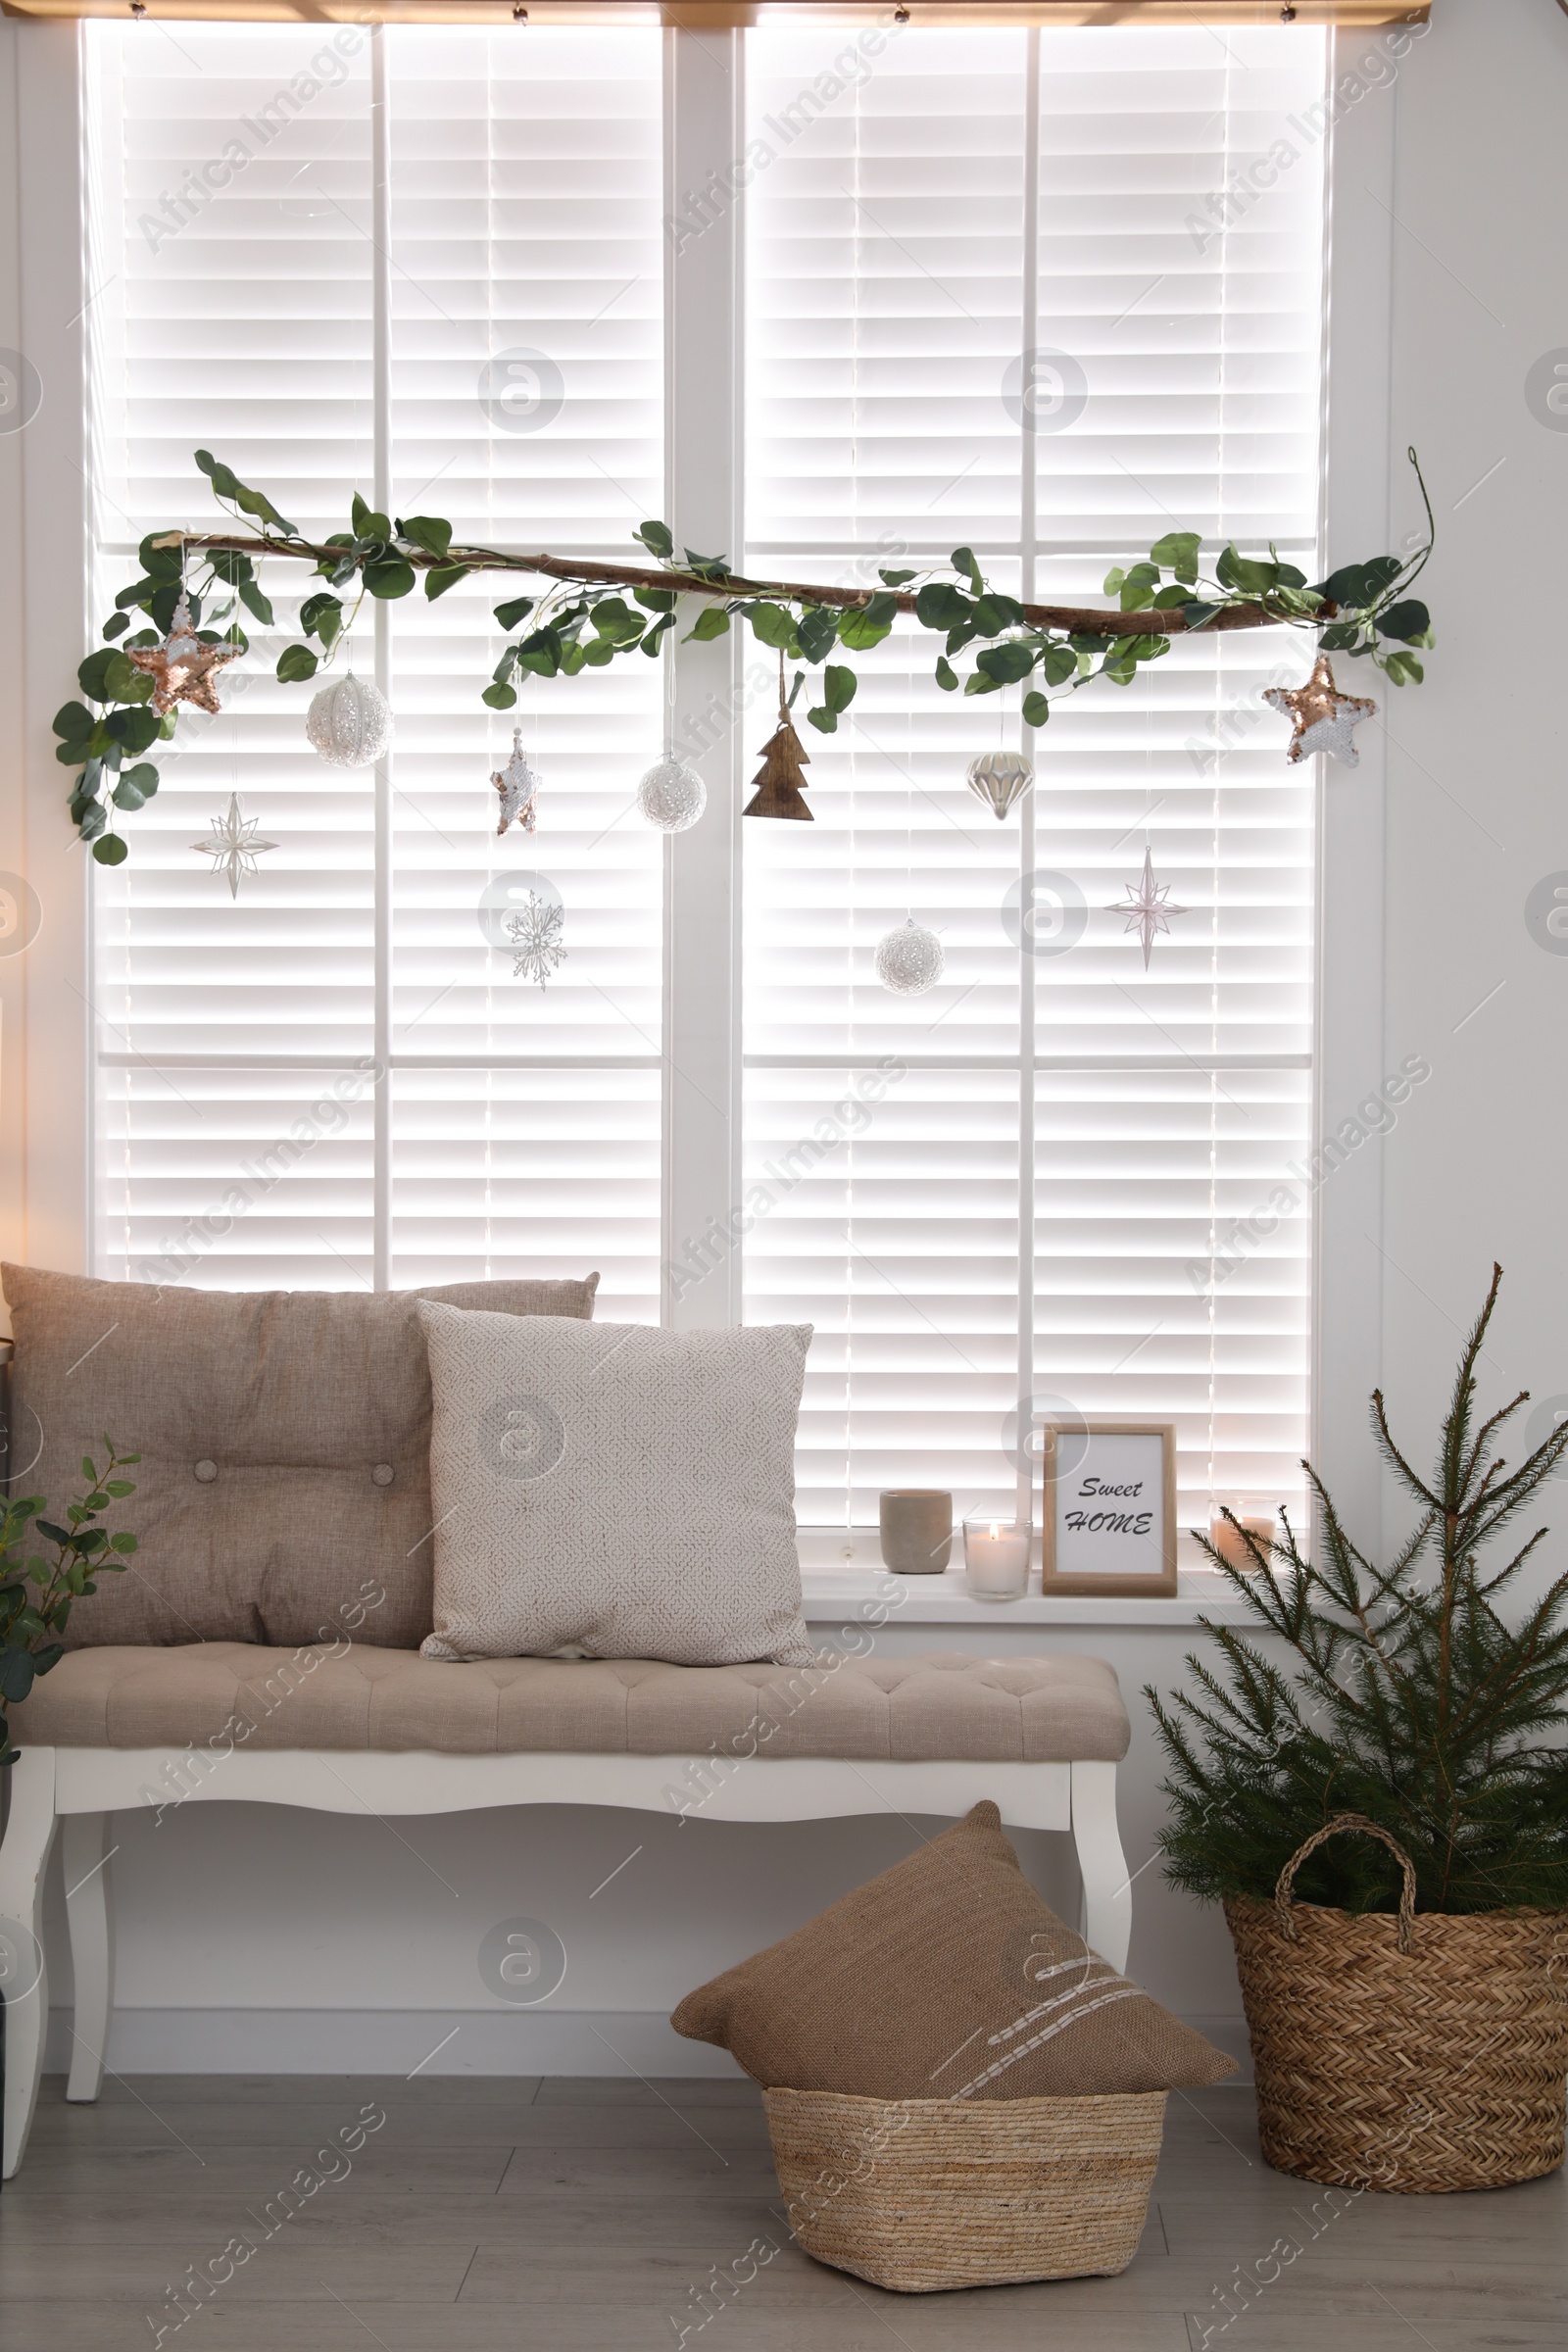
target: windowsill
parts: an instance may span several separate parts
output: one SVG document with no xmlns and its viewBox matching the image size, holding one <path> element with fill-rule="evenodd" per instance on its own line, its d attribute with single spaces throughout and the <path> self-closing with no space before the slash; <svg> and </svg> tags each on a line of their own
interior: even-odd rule
<svg viewBox="0 0 1568 2352">
<path fill-rule="evenodd" d="M 1031 1590 L 1018 1600 L 994 1602 L 970 1595 L 961 1568 L 951 1566 L 942 1575 L 899 1576 L 891 1573 L 876 1558 L 819 1566 L 803 1563 L 804 1614 L 808 1625 L 933 1624 L 1039 1627 L 1072 1625 L 1192 1627 L 1200 1614 L 1239 1618 L 1240 1608 L 1220 1576 L 1205 1569 L 1181 1570 L 1176 1596 L 1119 1597 L 1042 1595 L 1038 1568 L 1031 1573 Z"/>
</svg>

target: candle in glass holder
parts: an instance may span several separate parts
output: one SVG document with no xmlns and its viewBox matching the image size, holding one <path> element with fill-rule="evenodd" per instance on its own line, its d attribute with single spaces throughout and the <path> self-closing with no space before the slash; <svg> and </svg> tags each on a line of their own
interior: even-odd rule
<svg viewBox="0 0 1568 2352">
<path fill-rule="evenodd" d="M 1209 1507 L 1209 1540 L 1223 1561 L 1243 1573 L 1258 1573 L 1258 1563 L 1243 1538 L 1243 1531 L 1252 1538 L 1267 1562 L 1277 1520 L 1277 1504 L 1253 1497 L 1216 1498 Z M 1228 1507 L 1239 1527 L 1222 1515 Z"/>
<path fill-rule="evenodd" d="M 1014 1518 L 985 1515 L 964 1518 L 964 1557 L 968 1592 L 986 1600 L 1003 1600 L 1022 1597 L 1027 1588 L 1031 1542 L 1029 1528 Z"/>
</svg>

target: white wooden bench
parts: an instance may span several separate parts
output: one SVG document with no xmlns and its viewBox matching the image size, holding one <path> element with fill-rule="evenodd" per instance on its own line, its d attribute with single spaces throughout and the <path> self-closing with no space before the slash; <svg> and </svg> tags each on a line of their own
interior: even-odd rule
<svg viewBox="0 0 1568 2352">
<path fill-rule="evenodd" d="M 489 1754 L 234 1749 L 207 1770 L 192 1749 L 25 1745 L 11 1773 L 10 1813 L 0 1853 L 0 1983 L 7 1996 L 3 2176 L 15 2174 L 25 2147 L 37 2094 L 48 2015 L 47 1970 L 42 1941 L 42 1879 L 58 1828 L 63 1825 L 65 1886 L 75 2000 L 68 2099 L 89 2102 L 98 2096 L 114 2001 L 114 1935 L 107 1861 L 114 1812 L 151 1803 L 264 1803 L 382 1816 L 426 1815 L 501 1806 L 582 1804 L 685 1813 L 688 1818 L 760 1824 L 881 1814 L 956 1818 L 985 1796 L 996 1800 L 1007 1826 L 1071 1833 L 1082 1878 L 1085 1937 L 1117 1969 L 1126 1965 L 1133 1900 L 1118 1836 L 1114 1762 L 922 1761 L 770 1757 L 732 1771 L 716 1769 L 713 1755 L 541 1753 Z"/>
</svg>

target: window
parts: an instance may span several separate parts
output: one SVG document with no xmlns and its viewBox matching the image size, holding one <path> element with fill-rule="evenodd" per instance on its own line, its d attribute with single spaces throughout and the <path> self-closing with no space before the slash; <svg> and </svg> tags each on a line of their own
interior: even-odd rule
<svg viewBox="0 0 1568 2352">
<path fill-rule="evenodd" d="M 1038 785 L 1002 825 L 964 789 L 971 756 L 1024 740 L 1016 696 L 944 696 L 906 630 L 865 660 L 852 720 L 808 744 L 812 825 L 744 824 L 745 1314 L 816 1323 L 799 1463 L 803 1523 L 872 1521 L 884 1484 L 950 1483 L 968 1503 L 1003 1498 L 1016 1477 L 1019 1400 L 1178 1421 L 1184 1526 L 1213 1489 L 1295 1494 L 1304 1438 L 1309 1261 L 1306 1213 L 1270 1220 L 1269 1199 L 1308 1143 L 1312 1050 L 1313 775 L 1288 766 L 1257 688 L 1300 671 L 1300 648 L 1266 634 L 1181 645 L 1125 692 L 1098 686 L 1032 740 Z M 95 876 L 100 1081 L 96 1152 L 99 1271 L 203 1283 L 350 1285 L 604 1266 L 603 1313 L 651 1320 L 660 1306 L 664 1061 L 663 849 L 630 805 L 662 728 L 658 678 L 628 664 L 534 692 L 517 713 L 545 779 L 539 836 L 496 842 L 489 776 L 510 739 L 475 696 L 503 642 L 477 584 L 385 609 L 380 662 L 399 722 L 388 784 L 323 767 L 302 739 L 302 693 L 272 684 L 266 633 L 219 717 L 168 763 L 125 868 Z M 1085 602 L 1175 521 L 1315 563 L 1323 247 L 1322 36 L 1303 27 L 866 31 L 841 25 L 745 35 L 746 565 L 795 579 L 864 580 L 970 546 L 1003 587 Z M 181 26 L 179 50 L 101 24 L 87 28 L 100 120 L 94 311 L 100 602 L 111 598 L 145 528 L 200 514 L 187 452 L 213 446 L 306 526 L 331 527 L 353 483 L 493 544 L 623 554 L 636 520 L 664 511 L 662 40 L 658 33 Z M 545 990 L 513 976 L 494 904 L 535 870 L 561 894 L 567 958 Z M 191 848 L 235 790 L 271 849 L 234 903 Z M 947 968 L 928 996 L 896 999 L 874 977 L 876 942 L 909 915 L 940 933 Z M 769 727 L 774 683 L 751 641 L 738 650 L 737 784 Z M 1171 913 L 1146 963 L 1124 904 L 1148 850 Z"/>
</svg>

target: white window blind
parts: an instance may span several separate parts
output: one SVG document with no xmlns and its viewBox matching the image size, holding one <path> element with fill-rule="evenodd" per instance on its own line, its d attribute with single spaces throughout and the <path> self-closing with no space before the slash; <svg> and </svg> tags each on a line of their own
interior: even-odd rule
<svg viewBox="0 0 1568 2352">
<path fill-rule="evenodd" d="M 125 868 L 95 876 L 100 1061 L 97 1260 L 104 1272 L 213 1284 L 339 1287 L 602 1267 L 602 1313 L 646 1319 L 659 1311 L 661 846 L 628 812 L 635 779 L 659 746 L 655 665 L 625 662 L 492 714 L 477 694 L 501 649 L 494 578 L 388 608 L 395 739 L 387 779 L 326 767 L 303 739 L 307 688 L 277 686 L 270 671 L 311 579 L 275 563 L 265 577 L 280 622 L 225 686 L 220 718 L 183 721 Z M 95 74 L 98 605 L 108 606 L 143 531 L 214 516 L 189 452 L 212 447 L 308 532 L 342 526 L 351 488 L 371 497 L 379 459 L 395 514 L 441 513 L 466 540 L 608 554 L 659 504 L 662 450 L 660 52 L 658 35 L 408 29 L 382 34 L 391 184 L 385 269 L 377 270 L 370 35 L 362 29 L 181 25 L 177 38 L 97 24 L 85 28 Z M 535 876 L 564 903 L 565 960 L 545 988 L 514 975 L 504 923 Z M 268 841 L 236 903 L 192 847 L 234 790 Z M 514 719 L 543 777 L 538 834 L 498 837 L 490 771 L 507 758 Z M 356 669 L 373 668 L 369 604 L 354 635 Z M 377 428 L 377 364 L 389 372 L 390 408 Z"/>
<path fill-rule="evenodd" d="M 1286 766 L 1280 730 L 1256 702 L 1277 665 L 1302 676 L 1301 647 L 1272 633 L 1178 647 L 1131 689 L 1095 688 L 1034 738 L 1039 783 L 1004 826 L 964 790 L 974 753 L 1022 740 L 1017 696 L 945 697 L 903 632 L 865 662 L 851 726 L 809 742 L 812 826 L 748 827 L 746 1029 L 750 1180 L 772 1194 L 748 1245 L 748 1315 L 814 1320 L 801 1463 L 803 1517 L 864 1523 L 886 1484 L 949 1484 L 973 1508 L 1011 1494 L 1020 1398 L 1061 1413 L 1169 1416 L 1179 1425 L 1182 1526 L 1202 1518 L 1210 1492 L 1296 1495 L 1306 1428 L 1307 1215 L 1298 1213 L 1217 1287 L 1207 1277 L 1227 1220 L 1261 1207 L 1306 1142 L 1311 1050 L 1312 770 Z M 1178 524 L 1279 548 L 1314 576 L 1323 233 L 1321 151 L 1309 134 L 1325 55 L 1316 33 L 1117 28 L 888 34 L 874 55 L 813 30 L 760 31 L 751 38 L 750 133 L 769 149 L 749 195 L 749 567 L 872 582 L 878 565 L 928 565 L 966 544 L 1008 591 L 1098 603 L 1103 574 Z M 898 1000 L 876 982 L 875 944 L 909 914 L 941 934 L 947 970 L 928 996 Z M 1140 875 L 1146 845 L 1176 907 L 1149 961 L 1113 906 Z M 1273 149 L 1245 201 L 1207 201 Z"/>
<path fill-rule="evenodd" d="M 1305 1434 L 1308 1219 L 1304 1206 L 1238 1259 L 1227 1223 L 1260 1209 L 1309 1141 L 1314 777 L 1290 766 L 1257 687 L 1303 674 L 1302 643 L 1260 634 L 1178 647 L 1127 691 L 1098 685 L 1033 740 L 1039 785 L 1004 825 L 963 789 L 975 752 L 1023 740 L 1017 696 L 943 697 L 906 630 L 862 661 L 860 696 L 836 738 L 807 734 L 813 825 L 745 825 L 746 1314 L 816 1323 L 799 1454 L 803 1523 L 865 1523 L 888 1483 L 950 1484 L 966 1506 L 1012 1491 L 1020 1405 L 1176 1420 L 1185 1526 L 1213 1492 L 1293 1495 Z M 629 805 L 662 735 L 658 671 L 640 661 L 525 691 L 515 714 L 488 714 L 475 692 L 500 651 L 494 580 L 388 607 L 385 673 L 398 726 L 385 777 L 326 768 L 303 740 L 305 692 L 270 677 L 307 582 L 269 566 L 278 615 L 208 722 L 185 719 L 124 868 L 95 871 L 96 1265 L 103 1273 L 208 1285 L 351 1287 L 602 1266 L 604 1315 L 658 1314 L 663 1064 L 662 846 Z M 1324 37 L 1308 28 L 896 29 L 762 29 L 747 35 L 746 486 L 749 565 L 792 577 L 861 580 L 969 545 L 1003 587 L 1079 601 L 1177 522 L 1316 563 Z M 622 554 L 639 519 L 663 511 L 662 37 L 650 31 L 388 27 L 377 34 L 390 184 L 378 202 L 372 38 L 363 27 L 85 26 L 93 94 L 95 613 L 107 609 L 146 529 L 213 514 L 188 453 L 212 447 L 308 530 L 338 527 L 352 487 L 493 544 Z M 534 876 L 562 899 L 567 958 L 544 990 L 514 976 L 494 913 Z M 909 914 L 941 933 L 948 968 L 930 996 L 900 1001 L 875 981 L 876 942 Z M 497 838 L 489 779 L 517 718 L 544 780 L 538 836 Z M 235 902 L 194 848 L 234 791 L 270 842 Z M 1148 848 L 1175 908 L 1147 967 L 1119 910 Z M 748 755 L 768 731 L 765 693 L 742 720 Z M 376 658 L 368 608 L 354 640 L 362 674 Z"/>
</svg>

